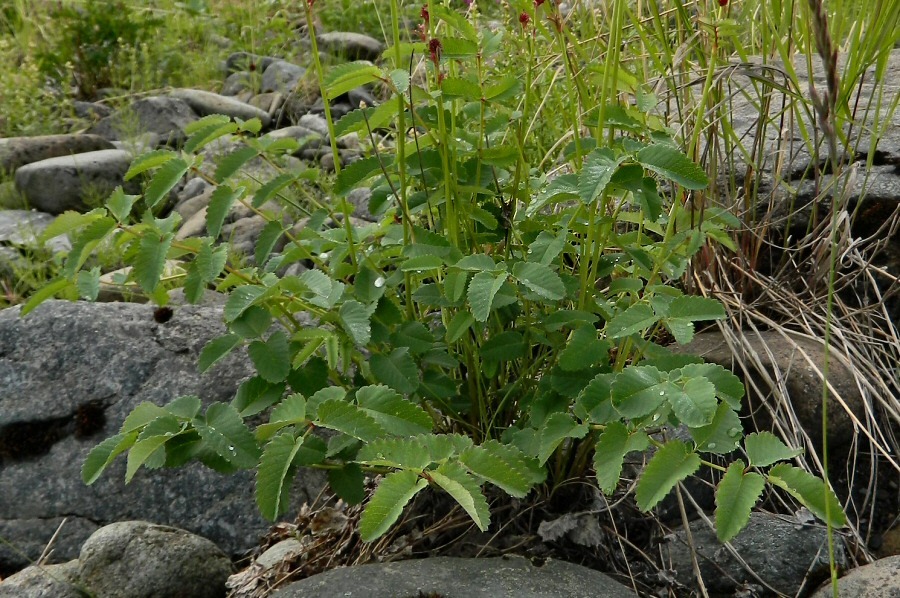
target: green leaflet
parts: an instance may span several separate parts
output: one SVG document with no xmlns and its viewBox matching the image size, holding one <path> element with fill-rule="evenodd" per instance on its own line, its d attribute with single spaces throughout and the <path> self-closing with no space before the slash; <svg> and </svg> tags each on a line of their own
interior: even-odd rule
<svg viewBox="0 0 900 598">
<path fill-rule="evenodd" d="M 709 184 L 709 180 L 705 172 L 682 152 L 673 146 L 666 144 L 655 144 L 641 149 L 636 156 L 638 162 L 646 168 L 688 189 L 696 190 L 705 188 Z"/>
<path fill-rule="evenodd" d="M 490 523 L 490 515 L 488 503 L 481 491 L 478 481 L 463 467 L 458 463 L 450 461 L 441 465 L 438 469 L 430 471 L 429 474 L 433 481 L 453 497 L 472 519 L 481 532 L 487 530 Z"/>
<path fill-rule="evenodd" d="M 257 340 L 248 345 L 248 353 L 259 375 L 266 380 L 273 383 L 281 382 L 286 378 L 291 368 L 291 359 L 287 334 L 280 330 L 271 335 L 265 342 Z"/>
<path fill-rule="evenodd" d="M 613 339 L 623 337 L 642 332 L 655 324 L 659 319 L 650 306 L 642 303 L 638 303 L 629 307 L 624 311 L 616 315 L 607 325 L 606 331 L 608 338 Z"/>
<path fill-rule="evenodd" d="M 657 451 L 651 459 L 638 482 L 635 494 L 635 498 L 638 506 L 642 511 L 648 511 L 658 504 L 673 488 L 676 484 L 695 472 L 701 465 L 700 457 L 695 453 L 689 450 L 686 444 L 677 440 L 671 440 Z"/>
<path fill-rule="evenodd" d="M 415 392 L 419 385 L 419 371 L 412 357 L 409 353 L 409 349 L 405 347 L 394 349 L 389 355 L 379 354 L 372 355 L 370 362 L 371 371 L 377 380 L 403 394 L 409 394 Z"/>
<path fill-rule="evenodd" d="M 618 422 L 611 422 L 599 436 L 596 444 L 593 462 L 599 488 L 607 495 L 612 494 L 618 483 L 622 470 L 629 434 L 623 423 Z"/>
<path fill-rule="evenodd" d="M 135 279 L 145 292 L 152 293 L 158 284 L 165 268 L 166 258 L 174 237 L 171 233 L 161 235 L 148 230 L 141 239 L 138 252 L 134 264 L 134 271 Z"/>
<path fill-rule="evenodd" d="M 763 491 L 765 484 L 764 478 L 759 474 L 752 472 L 745 473 L 745 464 L 740 459 L 729 465 L 726 473 L 718 485 L 716 493 L 716 530 L 719 540 L 723 542 L 729 541 L 737 535 L 740 530 L 744 528 L 749 520 L 752 508 L 757 502 Z"/>
<path fill-rule="evenodd" d="M 472 278 L 469 285 L 468 294 L 468 298 L 473 317 L 479 322 L 483 322 L 487 321 L 495 297 L 506 280 L 507 276 L 506 272 L 495 275 L 488 272 L 478 272 Z"/>
<path fill-rule="evenodd" d="M 174 158 L 163 165 L 154 175 L 144 193 L 144 200 L 148 208 L 152 209 L 173 189 L 178 182 L 187 172 L 190 166 L 186 161 L 180 158 Z"/>
<path fill-rule="evenodd" d="M 318 405 L 317 414 L 318 425 L 341 432 L 365 442 L 369 442 L 386 435 L 386 431 L 365 411 L 356 405 L 335 399 L 329 399 Z"/>
<path fill-rule="evenodd" d="M 382 535 L 396 522 L 409 500 L 428 485 L 427 481 L 423 479 L 414 471 L 404 470 L 386 474 L 360 516 L 359 532 L 362 539 L 367 542 L 371 542 Z"/>
<path fill-rule="evenodd" d="M 842 527 L 846 525 L 846 517 L 839 501 L 831 489 L 827 487 L 824 481 L 801 469 L 781 462 L 769 471 L 768 480 L 771 484 L 781 487 L 797 499 L 817 517 L 835 527 Z"/>
<path fill-rule="evenodd" d="M 198 362 L 198 368 L 201 373 L 204 372 L 217 362 L 226 356 L 244 340 L 239 336 L 235 334 L 227 334 L 211 340 L 205 345 L 200 354 Z"/>
<path fill-rule="evenodd" d="M 90 485 L 94 483 L 106 468 L 117 456 L 130 448 L 137 441 L 138 431 L 133 431 L 127 434 L 120 433 L 106 439 L 92 449 L 89 453 L 82 466 L 81 473 L 82 479 L 85 484 Z"/>
<path fill-rule="evenodd" d="M 207 230 L 210 236 L 214 239 L 218 238 L 223 224 L 235 201 L 244 194 L 244 187 L 234 189 L 228 185 L 220 185 L 212 193 L 209 204 L 207 208 Z"/>
<path fill-rule="evenodd" d="M 260 450 L 251 432 L 246 426 L 237 410 L 231 405 L 219 403 L 214 403 L 207 409 L 205 421 L 195 422 L 195 428 L 208 446 L 221 458 L 239 468 L 249 468 L 254 467 L 258 464 L 260 456 Z"/>
<path fill-rule="evenodd" d="M 328 476 L 329 484 L 335 494 L 347 503 L 353 505 L 361 503 L 365 497 L 365 477 L 359 465 L 352 463 L 348 463 L 338 469 L 328 469 Z"/>
<path fill-rule="evenodd" d="M 300 450 L 304 440 L 302 436 L 296 438 L 290 433 L 282 433 L 277 435 L 269 441 L 263 450 L 257 473 L 256 494 L 256 501 L 262 515 L 268 520 L 274 521 L 288 509 L 290 491 L 297 468 L 294 462 L 295 458 Z"/>
<path fill-rule="evenodd" d="M 394 390 L 385 386 L 367 386 L 357 390 L 356 397 L 358 405 L 390 434 L 402 436 L 410 436 L 429 433 L 434 425 L 431 416 L 420 406 L 404 398 Z"/>
<path fill-rule="evenodd" d="M 748 457 L 751 465 L 758 467 L 765 467 L 773 464 L 777 462 L 791 459 L 802 453 L 802 449 L 792 449 L 788 447 L 778 438 L 770 432 L 764 432 L 754 433 L 747 436 L 744 441 Z"/>
<path fill-rule="evenodd" d="M 480 446 L 473 446 L 467 449 L 459 456 L 459 460 L 469 471 L 499 487 L 512 496 L 522 498 L 528 493 L 533 485 L 532 478 L 533 473 L 524 463 L 524 453 L 522 456 L 522 460 L 518 462 L 508 456 L 507 452 L 497 449 L 501 445 L 494 441 L 489 441 Z"/>
<path fill-rule="evenodd" d="M 545 265 L 533 262 L 517 262 L 512 269 L 512 274 L 518 281 L 537 294 L 546 299 L 553 301 L 562 299 L 565 295 L 565 288 L 558 274 Z"/>
</svg>

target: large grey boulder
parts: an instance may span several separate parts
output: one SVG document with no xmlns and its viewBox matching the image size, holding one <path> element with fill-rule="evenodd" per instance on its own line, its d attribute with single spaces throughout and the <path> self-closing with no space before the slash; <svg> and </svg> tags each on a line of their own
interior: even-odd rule
<svg viewBox="0 0 900 598">
<path fill-rule="evenodd" d="M 421 596 L 438 596 L 445 598 L 625 598 L 637 596 L 634 592 L 600 572 L 563 561 L 550 560 L 542 565 L 537 565 L 522 557 L 509 557 L 482 559 L 440 557 L 427 559 L 365 565 L 331 570 L 288 585 L 273 594 L 273 598 L 332 598 L 336 596 L 351 596 L 355 598 L 403 598 Z"/>
<path fill-rule="evenodd" d="M 34 566 L 28 567 L 4 580 L 0 581 L 0 598 L 83 598 L 87 595 L 78 579 L 79 565 L 77 559 L 65 563 Z"/>
<path fill-rule="evenodd" d="M 197 89 L 176 89 L 171 92 L 170 96 L 184 101 L 198 114 L 202 116 L 220 114 L 244 120 L 259 118 L 265 128 L 270 124 L 271 119 L 267 112 L 231 97 Z"/>
<path fill-rule="evenodd" d="M 118 141 L 125 140 L 147 133 L 152 134 L 156 145 L 180 146 L 186 138 L 185 127 L 199 118 L 187 103 L 179 98 L 167 96 L 152 96 L 140 99 L 104 118 L 87 130 L 108 140 Z"/>
<path fill-rule="evenodd" d="M 764 588 L 766 584 L 778 592 L 792 596 L 812 590 L 830 574 L 826 531 L 823 525 L 803 522 L 789 517 L 762 513 L 753 513 L 747 526 L 729 543 L 746 566 L 723 544 L 717 538 L 715 532 L 702 519 L 690 523 L 690 542 L 684 529 L 677 530 L 662 549 L 678 582 L 689 587 L 694 587 L 692 555 L 696 555 L 704 584 L 712 595 L 732 596 L 748 584 Z M 842 541 L 835 542 L 838 566 L 844 568 L 848 562 Z"/>
<path fill-rule="evenodd" d="M 225 596 L 225 583 L 231 571 L 231 561 L 216 545 L 206 539 L 176 528 L 151 524 L 143 521 L 129 521 L 111 524 L 97 531 L 85 542 L 80 555 L 79 581 L 98 598 L 218 598 Z"/>
<path fill-rule="evenodd" d="M 124 176 L 131 164 L 132 155 L 126 150 L 110 149 L 46 159 L 20 167 L 15 174 L 16 186 L 33 208 L 52 214 L 59 214 L 68 210 L 84 211 L 94 202 L 101 203 L 116 186 L 125 185 Z M 135 182 L 127 186 L 130 192 L 136 192 Z"/>
<path fill-rule="evenodd" d="M 253 548 L 270 526 L 257 512 L 254 497 L 254 475 L 250 470 L 223 476 L 195 463 L 179 469 L 141 470 L 127 486 L 124 482 L 125 458 L 118 458 L 93 486 L 83 484 L 80 472 L 86 456 L 96 444 L 117 432 L 125 418 L 142 400 L 162 404 L 182 395 L 197 395 L 205 402 L 231 400 L 240 381 L 251 374 L 252 368 L 244 352 L 239 350 L 203 374 L 197 373 L 197 357 L 208 340 L 224 333 L 221 307 L 175 307 L 173 316 L 165 324 L 154 321 L 154 306 L 118 303 L 99 304 L 49 301 L 23 319 L 19 307 L 0 311 L 0 535 L 10 544 L 0 544 L 0 576 L 21 568 L 38 557 L 65 519 L 53 545 L 52 562 L 76 558 L 85 539 L 99 527 L 116 521 L 141 519 L 182 528 L 210 539 L 233 557 Z M 323 477 L 314 472 L 304 472 L 294 489 L 295 505 L 316 496 L 324 486 Z"/>
<path fill-rule="evenodd" d="M 84 134 L 61 134 L 30 137 L 19 137 L 0 139 L 0 173 L 11 173 L 21 166 L 49 158 L 115 148 L 111 142 L 99 136 Z"/>
<path fill-rule="evenodd" d="M 843 598 L 900 598 L 900 555 L 881 559 L 870 564 L 852 570 L 838 581 L 839 595 Z M 813 598 L 830 598 L 833 594 L 830 582 L 813 594 Z"/>
</svg>

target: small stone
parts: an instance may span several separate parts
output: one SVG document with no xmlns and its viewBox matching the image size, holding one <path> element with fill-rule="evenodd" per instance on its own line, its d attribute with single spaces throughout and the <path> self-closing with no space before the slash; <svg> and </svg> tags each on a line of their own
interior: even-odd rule
<svg viewBox="0 0 900 598">
<path fill-rule="evenodd" d="M 122 140 L 143 133 L 153 133 L 157 135 L 161 145 L 180 146 L 186 138 L 184 130 L 187 125 L 198 120 L 198 116 L 186 102 L 175 97 L 165 96 L 151 96 L 138 100 L 106 117 L 88 129 L 88 133 L 93 133 L 109 140 Z"/>
<path fill-rule="evenodd" d="M 237 96 L 241 91 L 254 90 L 253 81 L 251 73 L 247 71 L 239 71 L 230 74 L 225 80 L 222 88 L 220 92 L 222 96 Z"/>
<path fill-rule="evenodd" d="M 265 70 L 262 77 L 261 90 L 263 93 L 272 92 L 289 93 L 293 91 L 306 72 L 304 68 L 286 61 L 278 60 L 272 62 Z"/>
<path fill-rule="evenodd" d="M 225 69 L 227 73 L 232 73 L 236 71 L 249 71 L 264 72 L 272 62 L 279 60 L 278 58 L 260 55 L 243 51 L 235 52 L 228 56 L 225 62 Z"/>
<path fill-rule="evenodd" d="M 0 598 L 81 598 L 86 595 L 80 589 L 81 585 L 78 578 L 79 563 L 76 559 L 66 563 L 35 566 L 30 566 L 9 577 L 4 580 L 0 580 Z"/>
</svg>

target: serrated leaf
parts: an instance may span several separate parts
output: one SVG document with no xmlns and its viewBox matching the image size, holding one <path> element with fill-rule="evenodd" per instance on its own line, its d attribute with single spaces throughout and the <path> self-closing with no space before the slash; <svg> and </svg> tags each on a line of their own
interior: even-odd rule
<svg viewBox="0 0 900 598">
<path fill-rule="evenodd" d="M 738 414 L 727 404 L 723 402 L 719 405 L 711 423 L 705 426 L 690 429 L 691 435 L 697 444 L 698 450 L 718 454 L 728 454 L 736 449 L 743 435 L 743 428 Z"/>
<path fill-rule="evenodd" d="M 421 470 L 428 466 L 433 461 L 441 461 L 440 457 L 436 459 L 432 456 L 433 450 L 423 450 L 425 443 L 421 440 L 426 438 L 430 439 L 435 437 L 426 435 L 414 438 L 381 438 L 364 445 L 357 455 L 357 460 L 372 465 Z M 451 445 L 450 450 L 441 458 L 448 458 L 453 449 Z"/>
<path fill-rule="evenodd" d="M 716 531 L 718 539 L 722 542 L 727 542 L 734 538 L 748 523 L 753 506 L 757 503 L 765 486 L 765 479 L 760 475 L 754 472 L 744 473 L 745 466 L 742 460 L 737 460 L 729 465 L 727 471 L 717 486 L 716 495 Z"/>
<path fill-rule="evenodd" d="M 189 169 L 189 164 L 181 158 L 174 158 L 163 165 L 153 176 L 144 193 L 144 200 L 148 208 L 152 209 L 172 190 Z"/>
<path fill-rule="evenodd" d="M 75 273 L 81 268 L 93 248 L 110 234 L 116 227 L 116 221 L 108 216 L 89 221 L 73 238 L 72 245 L 66 258 L 63 272 L 66 277 L 74 277 Z"/>
<path fill-rule="evenodd" d="M 449 494 L 466 512 L 472 519 L 480 531 L 486 531 L 490 524 L 490 514 L 488 504 L 476 479 L 458 463 L 450 461 L 441 465 L 438 469 L 430 471 L 429 475 L 434 482 Z"/>
<path fill-rule="evenodd" d="M 608 148 L 594 149 L 587 157 L 578 178 L 578 195 L 584 204 L 592 203 L 603 194 L 616 170 L 625 159 L 624 155 L 618 157 Z"/>
<path fill-rule="evenodd" d="M 223 311 L 226 322 L 231 322 L 238 318 L 244 311 L 252 305 L 266 292 L 267 288 L 257 285 L 246 285 L 235 288 L 231 293 L 227 301 Z"/>
<path fill-rule="evenodd" d="M 341 323 L 344 329 L 357 346 L 363 346 L 369 343 L 371 336 L 370 312 L 364 305 L 354 300 L 349 300 L 342 305 L 339 312 Z"/>
<path fill-rule="evenodd" d="M 142 154 L 133 160 L 129 169 L 124 176 L 124 180 L 128 181 L 140 174 L 154 168 L 159 167 L 177 157 L 176 153 L 170 150 L 164 149 L 159 149 Z"/>
<path fill-rule="evenodd" d="M 471 446 L 459 455 L 459 461 L 472 473 L 499 487 L 512 496 L 518 498 L 522 498 L 527 495 L 533 485 L 531 479 L 532 471 L 521 463 L 515 463 L 497 448 L 503 445 L 495 441 L 487 441 L 482 446 Z"/>
<path fill-rule="evenodd" d="M 73 211 L 66 211 L 59 215 L 39 234 L 38 239 L 41 244 L 60 235 L 68 233 L 76 229 L 81 228 L 95 221 L 106 218 L 106 211 L 101 208 L 98 208 L 86 213 L 82 213 Z"/>
<path fill-rule="evenodd" d="M 407 347 L 412 355 L 419 355 L 433 349 L 435 341 L 434 336 L 430 330 L 423 324 L 417 321 L 411 321 L 403 324 L 396 332 L 391 335 L 391 344 L 396 347 Z"/>
<path fill-rule="evenodd" d="M 85 484 L 90 485 L 94 483 L 106 468 L 117 456 L 130 448 L 138 438 L 138 432 L 134 431 L 127 434 L 120 433 L 106 439 L 93 448 L 89 453 L 82 466 L 81 473 L 82 479 Z"/>
<path fill-rule="evenodd" d="M 468 298 L 473 317 L 480 322 L 486 322 L 489 316 L 494 298 L 506 280 L 508 274 L 504 273 L 495 275 L 488 272 L 480 272 L 475 274 L 469 284 L 468 293 Z"/>
<path fill-rule="evenodd" d="M 222 115 L 210 115 L 203 120 L 191 124 L 196 125 L 202 125 L 195 127 L 189 126 L 185 128 L 185 132 L 190 136 L 186 141 L 183 148 L 185 152 L 193 154 L 215 140 L 229 134 L 235 133 L 238 129 L 238 125 L 230 121 L 229 117 Z"/>
<path fill-rule="evenodd" d="M 564 349 L 559 354 L 559 365 L 563 370 L 572 371 L 585 369 L 604 359 L 608 359 L 608 354 L 610 347 L 609 343 L 598 338 L 598 333 L 594 325 L 588 324 L 579 327 L 574 331 Z"/>
<path fill-rule="evenodd" d="M 259 151 L 252 147 L 244 146 L 232 152 L 220 160 L 218 164 L 213 177 L 216 182 L 221 183 L 230 177 L 248 162 L 259 155 Z"/>
<path fill-rule="evenodd" d="M 292 433 L 282 433 L 271 439 L 264 448 L 259 463 L 256 486 L 256 501 L 262 515 L 270 521 L 274 521 L 288 509 L 291 488 L 297 469 L 294 461 L 303 444 L 304 438 L 300 437 L 294 438 Z"/>
<path fill-rule="evenodd" d="M 330 399 L 319 404 L 317 411 L 317 425 L 338 431 L 363 441 L 368 442 L 386 435 L 386 431 L 367 413 L 359 407 L 341 400 Z"/>
<path fill-rule="evenodd" d="M 615 378 L 611 386 L 611 392 L 612 402 L 616 409 L 623 417 L 636 418 L 644 416 L 654 411 L 666 398 L 666 391 L 674 392 L 678 388 L 666 381 L 665 377 L 659 370 L 652 366 L 629 366 L 622 370 Z"/>
<path fill-rule="evenodd" d="M 536 238 L 529 246 L 527 254 L 527 260 L 549 266 L 559 255 L 563 251 L 568 235 L 568 229 L 561 229 L 556 236 L 547 231 L 541 231 Z"/>
<path fill-rule="evenodd" d="M 379 158 L 373 156 L 368 158 L 364 158 L 342 168 L 334 184 L 334 192 L 341 196 L 344 196 L 354 189 L 363 181 L 376 174 L 381 172 L 382 164 Z"/>
<path fill-rule="evenodd" d="M 240 412 L 242 418 L 249 417 L 263 411 L 280 400 L 285 390 L 285 384 L 268 381 L 260 376 L 253 376 L 240 384 L 231 405 Z"/>
<path fill-rule="evenodd" d="M 195 428 L 205 442 L 215 453 L 228 462 L 239 468 L 251 468 L 257 466 L 261 452 L 252 434 L 246 426 L 237 410 L 231 405 L 220 403 L 214 403 L 207 408 L 205 421 L 195 422 Z"/>
<path fill-rule="evenodd" d="M 834 493 L 826 485 L 824 481 L 801 469 L 785 463 L 780 463 L 772 468 L 767 475 L 769 483 L 781 487 L 807 507 L 816 517 L 835 527 L 842 527 L 846 525 L 846 518 L 841 505 Z"/>
<path fill-rule="evenodd" d="M 96 266 L 89 271 L 79 271 L 76 277 L 76 287 L 80 296 L 90 301 L 95 301 L 99 293 L 100 287 L 100 266 Z"/>
<path fill-rule="evenodd" d="M 338 469 L 328 469 L 328 477 L 329 485 L 336 495 L 349 505 L 353 505 L 361 503 L 365 497 L 365 477 L 359 465 L 352 463 L 348 463 Z"/>
<path fill-rule="evenodd" d="M 638 506 L 642 511 L 648 511 L 658 504 L 674 487 L 678 483 L 694 473 L 701 466 L 701 461 L 698 455 L 690 450 L 683 442 L 676 440 L 671 440 L 657 451 L 651 459 L 638 482 L 635 494 L 635 498 Z"/>
<path fill-rule="evenodd" d="M 266 261 L 273 250 L 285 230 L 282 224 L 279 220 L 272 220 L 267 223 L 261 232 L 257 241 L 254 256 L 255 261 L 257 265 L 262 266 Z"/>
<path fill-rule="evenodd" d="M 715 395 L 715 388 L 713 384 L 704 378 L 694 378 L 687 381 L 681 389 L 674 385 L 664 390 L 666 399 L 671 406 L 674 413 L 682 423 L 690 427 L 701 427 L 711 423 L 716 412 L 718 404 Z"/>
<path fill-rule="evenodd" d="M 248 353 L 259 375 L 266 380 L 272 383 L 282 382 L 287 376 L 291 368 L 289 345 L 286 333 L 279 330 L 271 335 L 266 341 L 253 341 L 248 347 Z"/>
<path fill-rule="evenodd" d="M 255 436 L 257 440 L 264 441 L 270 438 L 281 429 L 289 426 L 307 423 L 306 409 L 307 403 L 305 397 L 298 392 L 287 397 L 272 410 L 269 423 L 258 425 L 255 431 Z"/>
<path fill-rule="evenodd" d="M 694 377 L 703 377 L 712 382 L 716 389 L 716 395 L 728 404 L 733 409 L 738 411 L 741 407 L 741 401 L 745 393 L 745 389 L 741 379 L 729 370 L 718 364 L 704 363 L 700 364 L 689 364 L 681 368 L 682 376 L 687 378 Z"/>
<path fill-rule="evenodd" d="M 565 295 L 565 287 L 559 275 L 547 266 L 534 262 L 517 262 L 512 269 L 512 274 L 518 281 L 537 294 L 552 301 L 562 299 Z"/>
<path fill-rule="evenodd" d="M 121 186 L 118 185 L 106 201 L 106 206 L 112 216 L 119 222 L 126 222 L 135 202 L 139 199 L 139 195 L 131 195 L 125 194 Z"/>
<path fill-rule="evenodd" d="M 225 267 L 227 260 L 227 253 L 228 249 L 227 245 L 222 245 L 213 250 L 212 240 L 206 238 L 197 253 L 194 262 L 196 265 L 199 278 L 202 282 L 207 283 L 213 281 L 222 271 Z"/>
<path fill-rule="evenodd" d="M 608 338 L 612 339 L 619 338 L 639 333 L 655 325 L 659 318 L 648 304 L 641 303 L 637 303 L 627 308 L 626 310 L 617 314 L 607 325 L 606 332 Z"/>
<path fill-rule="evenodd" d="M 243 188 L 234 189 L 227 185 L 220 185 L 211 194 L 206 216 L 208 234 L 214 239 L 218 238 L 223 224 L 235 201 L 243 192 Z"/>
<path fill-rule="evenodd" d="M 201 351 L 198 361 L 198 368 L 201 373 L 207 370 L 218 361 L 226 356 L 236 347 L 242 342 L 242 338 L 235 334 L 227 334 L 211 340 L 204 347 Z"/>
<path fill-rule="evenodd" d="M 493 336 L 482 345 L 479 352 L 482 360 L 499 362 L 508 361 L 520 358 L 524 356 L 526 348 L 524 338 L 520 332 L 509 330 Z"/>
<path fill-rule="evenodd" d="M 272 314 L 267 310 L 257 305 L 252 305 L 245 310 L 240 316 L 231 322 L 230 327 L 232 331 L 245 339 L 253 339 L 262 337 L 269 329 L 273 320 Z"/>
<path fill-rule="evenodd" d="M 514 76 L 508 75 L 501 78 L 495 83 L 485 86 L 483 96 L 487 100 L 498 101 L 518 93 L 522 88 L 522 81 Z"/>
<path fill-rule="evenodd" d="M 378 381 L 404 394 L 409 394 L 415 391 L 419 386 L 418 369 L 407 347 L 402 347 L 394 350 L 388 355 L 380 354 L 373 354 L 370 360 L 370 366 L 372 373 Z"/>
<path fill-rule="evenodd" d="M 187 395 L 176 398 L 165 405 L 164 408 L 167 412 L 180 419 L 190 420 L 197 416 L 202 406 L 199 397 L 192 395 Z"/>
<path fill-rule="evenodd" d="M 723 319 L 726 315 L 724 308 L 718 300 L 702 297 L 685 295 L 687 296 L 676 297 L 669 306 L 668 317 L 693 321 Z"/>
<path fill-rule="evenodd" d="M 154 435 L 137 441 L 130 449 L 128 453 L 125 478 L 126 484 L 131 481 L 139 468 L 147 462 L 164 454 L 164 445 L 175 436 L 169 435 Z"/>
<path fill-rule="evenodd" d="M 446 339 L 448 343 L 454 343 L 460 339 L 471 327 L 475 320 L 471 313 L 467 312 L 458 312 L 451 320 L 447 327 L 446 334 Z"/>
<path fill-rule="evenodd" d="M 480 101 L 481 97 L 481 91 L 480 87 L 476 82 L 453 76 L 443 78 L 441 82 L 441 91 L 445 99 L 463 99 L 467 101 Z"/>
<path fill-rule="evenodd" d="M 162 417 L 166 417 L 170 415 L 164 408 L 145 400 L 134 408 L 125 419 L 120 429 L 120 433 L 127 434 L 131 432 L 140 430 L 156 419 Z"/>
<path fill-rule="evenodd" d="M 295 181 L 296 179 L 295 175 L 290 173 L 282 173 L 262 185 L 254 194 L 251 204 L 254 208 L 259 208 L 280 191 Z"/>
<path fill-rule="evenodd" d="M 646 168 L 688 189 L 698 190 L 707 187 L 709 180 L 707 175 L 700 167 L 674 146 L 663 144 L 656 144 L 645 147 L 636 153 L 636 160 Z"/>
<path fill-rule="evenodd" d="M 390 434 L 402 436 L 409 436 L 428 433 L 432 430 L 434 423 L 431 417 L 422 407 L 404 398 L 392 389 L 385 386 L 366 386 L 357 390 L 356 397 L 358 405 Z"/>
<path fill-rule="evenodd" d="M 791 459 L 803 453 L 802 449 L 791 449 L 772 433 L 763 431 L 763 432 L 754 433 L 747 436 L 744 441 L 746 451 L 751 465 L 758 467 L 765 467 L 780 461 Z"/>
<path fill-rule="evenodd" d="M 38 307 L 42 303 L 56 294 L 74 286 L 74 284 L 68 278 L 59 278 L 48 283 L 40 289 L 32 294 L 26 303 L 21 307 L 20 316 L 23 317 Z"/>
<path fill-rule="evenodd" d="M 605 494 L 610 495 L 617 487 L 621 474 L 629 436 L 627 428 L 620 422 L 611 422 L 597 439 L 593 461 L 598 485 Z"/>
<path fill-rule="evenodd" d="M 414 471 L 405 470 L 395 472 L 385 476 L 364 509 L 359 522 L 359 533 L 364 542 L 370 542 L 382 536 L 397 520 L 408 502 L 420 491 L 428 485 L 427 481 L 423 479 Z"/>
<path fill-rule="evenodd" d="M 134 271 L 135 279 L 145 292 L 152 293 L 158 284 L 165 268 L 167 254 L 174 238 L 172 234 L 165 234 L 161 236 L 155 232 L 147 231 L 141 239 L 138 252 L 134 264 Z"/>
<path fill-rule="evenodd" d="M 381 69 L 365 61 L 358 61 L 341 64 L 332 68 L 326 73 L 323 82 L 325 90 L 326 99 L 331 100 L 358 87 L 377 81 L 382 75 Z"/>
<path fill-rule="evenodd" d="M 564 440 L 568 438 L 579 439 L 583 438 L 589 430 L 587 425 L 577 423 L 569 414 L 558 412 L 552 414 L 543 424 L 541 428 L 540 449 L 538 457 L 540 463 L 545 463 Z"/>
</svg>

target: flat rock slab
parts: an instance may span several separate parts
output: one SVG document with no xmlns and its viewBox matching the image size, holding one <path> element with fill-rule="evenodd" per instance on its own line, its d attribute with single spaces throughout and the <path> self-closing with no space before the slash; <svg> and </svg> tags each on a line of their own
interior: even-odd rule
<svg viewBox="0 0 900 598">
<path fill-rule="evenodd" d="M 317 34 L 317 41 L 320 46 L 332 53 L 342 55 L 351 60 L 364 60 L 373 61 L 377 60 L 385 49 L 384 43 L 370 36 L 354 32 L 329 32 Z"/>
<path fill-rule="evenodd" d="M 124 150 L 110 149 L 46 159 L 20 167 L 15 174 L 16 186 L 32 207 L 50 214 L 59 214 L 67 210 L 86 211 L 92 200 L 102 201 L 117 186 L 125 184 L 124 177 L 132 161 L 131 153 Z M 138 190 L 129 184 L 128 189 L 132 193 Z"/>
<path fill-rule="evenodd" d="M 20 137 L 0 139 L 0 173 L 11 173 L 21 166 L 49 158 L 109 149 L 115 149 L 111 142 L 97 135 L 81 134 L 63 134 L 29 137 Z"/>
<path fill-rule="evenodd" d="M 837 581 L 840 598 L 900 598 L 900 556 L 891 556 L 855 569 Z M 812 598 L 830 598 L 833 594 L 831 584 L 827 584 L 814 594 Z"/>
<path fill-rule="evenodd" d="M 254 498 L 255 478 L 250 470 L 224 476 L 195 463 L 179 469 L 141 470 L 128 486 L 124 483 L 125 457 L 118 458 L 93 486 L 85 486 L 79 472 L 88 453 L 97 443 L 118 432 L 125 417 L 141 402 L 148 401 L 162 405 L 181 395 L 197 395 L 207 404 L 214 400 L 231 401 L 239 383 L 253 372 L 245 351 L 238 350 L 202 375 L 197 370 L 198 354 L 207 341 L 224 333 L 221 307 L 175 307 L 173 317 L 165 323 L 156 323 L 151 305 L 49 301 L 23 319 L 17 306 L 0 312 L 0 536 L 10 544 L 0 544 L 0 576 L 19 569 L 38 558 L 59 526 L 61 530 L 53 546 L 52 563 L 77 558 L 83 542 L 100 527 L 116 521 L 140 519 L 184 529 L 214 541 L 227 554 L 233 557 L 253 548 L 270 526 L 258 513 Z M 315 497 L 324 486 L 324 476 L 305 471 L 293 489 L 294 506 Z"/>
<path fill-rule="evenodd" d="M 244 120 L 259 118 L 265 128 L 270 125 L 271 119 L 268 113 L 258 108 L 240 101 L 235 98 L 201 90 L 193 89 L 176 89 L 171 92 L 170 96 L 184 101 L 198 114 L 202 116 L 216 114 L 220 114 Z"/>
<path fill-rule="evenodd" d="M 471 559 L 441 557 L 436 558 L 357 566 L 331 570 L 288 585 L 273 594 L 273 598 L 332 598 L 336 596 L 358 598 L 416 598 L 420 596 L 438 596 L 445 598 L 631 598 L 637 595 L 633 591 L 600 572 L 567 562 L 551 560 L 538 567 L 523 557 Z"/>
<path fill-rule="evenodd" d="M 56 219 L 53 215 L 42 212 L 27 210 L 0 210 L 0 245 L 11 245 L 23 247 L 36 247 L 40 246 L 39 235 Z M 62 235 L 49 240 L 47 244 L 52 251 L 65 251 L 70 249 L 71 245 L 67 237 Z"/>
</svg>

